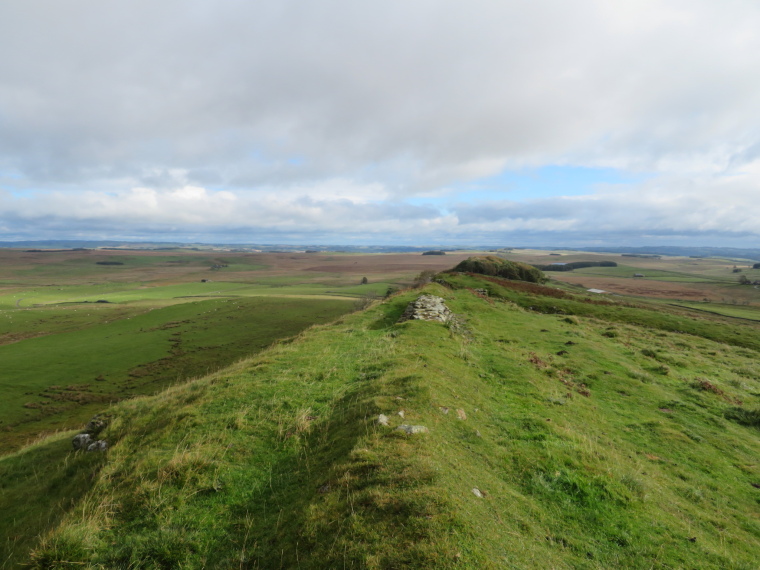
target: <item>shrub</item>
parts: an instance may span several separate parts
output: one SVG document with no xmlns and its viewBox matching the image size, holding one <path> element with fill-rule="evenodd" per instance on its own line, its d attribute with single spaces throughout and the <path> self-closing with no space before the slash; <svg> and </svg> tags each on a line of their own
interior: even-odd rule
<svg viewBox="0 0 760 570">
<path fill-rule="evenodd" d="M 541 271 L 534 267 L 526 264 L 506 260 L 493 256 L 487 256 L 483 257 L 472 257 L 459 263 L 452 271 L 460 272 L 473 273 L 535 283 L 542 283 L 548 280 Z"/>
</svg>

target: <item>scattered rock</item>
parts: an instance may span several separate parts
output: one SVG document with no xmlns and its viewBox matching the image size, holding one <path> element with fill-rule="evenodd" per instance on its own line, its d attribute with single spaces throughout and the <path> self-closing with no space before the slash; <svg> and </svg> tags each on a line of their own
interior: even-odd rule
<svg viewBox="0 0 760 570">
<path fill-rule="evenodd" d="M 474 292 L 487 297 L 489 294 L 488 290 L 484 289 L 474 289 Z"/>
<path fill-rule="evenodd" d="M 439 407 L 439 408 L 444 415 L 445 413 L 445 415 L 449 413 L 449 408 L 447 407 Z"/>
<path fill-rule="evenodd" d="M 108 449 L 108 443 L 104 440 L 99 440 L 89 444 L 85 450 L 89 452 L 100 451 L 104 451 Z"/>
<path fill-rule="evenodd" d="M 484 498 L 485 494 L 479 489 L 476 487 L 472 489 L 472 493 L 477 497 L 480 498 Z"/>
<path fill-rule="evenodd" d="M 397 415 L 401 417 L 403 419 L 405 417 L 405 413 L 404 410 L 401 410 L 397 412 Z"/>
<path fill-rule="evenodd" d="M 404 424 L 395 429 L 398 431 L 403 431 L 409 435 L 421 433 L 428 433 L 428 428 L 424 426 L 418 425 L 410 425 Z"/>
<path fill-rule="evenodd" d="M 410 320 L 419 320 L 434 321 L 446 323 L 450 320 L 452 314 L 441 297 L 426 294 L 421 296 L 416 300 L 410 303 L 398 321 L 400 323 Z"/>
<path fill-rule="evenodd" d="M 380 414 L 376 420 L 376 424 L 379 425 L 384 426 L 388 426 L 389 424 L 389 419 L 386 415 L 382 414 Z"/>
<path fill-rule="evenodd" d="M 95 436 L 107 427 L 108 423 L 107 419 L 96 414 L 86 425 L 83 433 L 89 434 Z"/>
<path fill-rule="evenodd" d="M 457 409 L 456 411 L 458 419 L 462 420 L 466 420 L 467 418 L 467 416 L 463 409 Z"/>
<path fill-rule="evenodd" d="M 75 450 L 86 449 L 91 442 L 92 439 L 89 433 L 82 433 L 75 436 L 72 440 L 72 445 Z"/>
<path fill-rule="evenodd" d="M 475 431 L 475 435 L 478 437 L 482 437 L 482 435 L 480 431 L 476 429 Z"/>
</svg>

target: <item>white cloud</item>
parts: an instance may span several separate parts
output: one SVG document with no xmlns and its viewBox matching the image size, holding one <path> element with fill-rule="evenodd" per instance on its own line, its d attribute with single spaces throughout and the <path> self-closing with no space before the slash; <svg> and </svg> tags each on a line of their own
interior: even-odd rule
<svg viewBox="0 0 760 570">
<path fill-rule="evenodd" d="M 6 216 L 28 219 L 58 203 L 58 212 L 93 228 L 128 219 L 148 231 L 185 224 L 191 229 L 232 224 L 247 228 L 306 227 L 325 232 L 355 231 L 362 224 L 403 232 L 404 215 L 423 220 L 406 233 L 426 230 L 464 237 L 480 235 L 474 224 L 458 224 L 448 214 L 401 204 L 408 196 L 445 196 L 461 181 L 493 175 L 503 169 L 558 164 L 611 167 L 658 174 L 649 188 L 562 203 L 576 213 L 571 218 L 525 213 L 520 227 L 568 231 L 594 222 L 585 212 L 618 206 L 623 227 L 649 227 L 672 231 L 720 231 L 752 225 L 730 224 L 725 219 L 754 211 L 752 207 L 727 200 L 753 200 L 756 173 L 760 144 L 760 4 L 747 0 L 633 0 L 625 2 L 598 0 L 514 2 L 427 0 L 416 2 L 267 2 L 191 0 L 108 2 L 92 0 L 31 0 L 0 4 L 0 188 L 41 191 L 45 198 L 27 211 L 28 200 L 6 201 Z M 496 213 L 514 206 L 471 204 L 460 207 L 465 221 L 492 207 Z M 724 201 L 717 204 L 709 192 L 722 192 Z"/>
</svg>

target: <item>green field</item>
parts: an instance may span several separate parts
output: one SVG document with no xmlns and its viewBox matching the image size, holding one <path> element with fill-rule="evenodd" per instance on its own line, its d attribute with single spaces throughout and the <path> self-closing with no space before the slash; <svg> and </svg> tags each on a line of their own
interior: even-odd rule
<svg viewBox="0 0 760 570">
<path fill-rule="evenodd" d="M 573 273 L 584 275 L 592 275 L 610 277 L 615 277 L 634 278 L 634 274 L 643 274 L 645 279 L 674 282 L 695 283 L 727 283 L 734 282 L 735 278 L 727 276 L 711 276 L 707 274 L 680 272 L 661 269 L 648 269 L 644 270 L 636 267 L 624 265 L 619 265 L 616 267 L 592 267 L 579 269 L 575 269 Z"/>
<path fill-rule="evenodd" d="M 94 281 L 91 267 L 54 284 L 21 281 L 18 270 L 0 295 L 1 433 L 7 454 L 0 457 L 0 568 L 519 568 L 650 569 L 693 568 L 755 570 L 759 540 L 760 324 L 755 306 L 590 295 L 577 285 L 548 286 L 461 274 L 438 274 L 439 282 L 383 298 L 398 276 L 375 274 L 366 286 L 357 283 L 378 257 L 353 270 L 354 258 L 333 256 L 343 270 L 324 271 L 326 259 L 275 269 L 220 271 L 177 275 L 163 263 L 146 263 L 140 271 L 111 280 Z M 40 433 L 80 426 L 96 412 L 107 418 L 107 453 L 72 452 L 70 430 L 40 438 Z M 441 296 L 457 317 L 447 324 L 419 321 L 396 324 L 408 303 L 424 292 Z M 411 436 L 394 429 L 402 424 L 426 426 L 428 432 Z M 378 425 L 379 413 L 387 416 L 389 426 Z"/>
<path fill-rule="evenodd" d="M 302 276 L 290 269 L 252 276 L 250 272 L 270 267 L 260 259 L 248 261 L 248 256 L 212 256 L 192 253 L 167 255 L 84 252 L 27 253 L 3 251 L 6 283 L 0 290 L 0 388 L 5 396 L 0 403 L 0 453 L 12 450 L 43 433 L 79 425 L 97 410 L 123 398 L 155 392 L 168 385 L 204 375 L 254 353 L 276 341 L 294 335 L 310 325 L 327 322 L 352 309 L 359 298 L 384 295 L 392 283 L 380 280 L 360 286 L 355 278 L 332 274 L 324 283 L 314 282 L 325 276 L 315 271 Z M 117 261 L 124 265 L 97 265 L 97 261 Z M 213 264 L 225 264 L 220 270 L 208 271 Z"/>
<path fill-rule="evenodd" d="M 700 311 L 731 317 L 756 321 L 760 321 L 760 307 L 754 306 L 747 306 L 713 303 L 692 303 L 681 301 L 672 305 L 690 308 Z"/>
<path fill-rule="evenodd" d="M 425 291 L 441 296 L 459 318 L 457 325 L 423 322 L 394 323 L 417 291 L 408 291 L 329 326 L 315 328 L 230 368 L 154 396 L 135 399 L 110 407 L 106 454 L 72 453 L 66 433 L 0 459 L 0 509 L 9 515 L 0 523 L 10 561 L 32 560 L 35 568 L 523 568 L 704 568 L 746 570 L 756 568 L 760 523 L 757 516 L 760 480 L 757 408 L 760 403 L 760 325 L 725 322 L 632 304 L 579 297 L 548 287 L 451 275 Z M 424 425 L 430 432 L 411 436 L 393 430 L 400 424 Z M 389 417 L 389 428 L 375 423 L 380 413 Z M 488 299 L 471 292 L 478 287 L 489 291 Z"/>
</svg>

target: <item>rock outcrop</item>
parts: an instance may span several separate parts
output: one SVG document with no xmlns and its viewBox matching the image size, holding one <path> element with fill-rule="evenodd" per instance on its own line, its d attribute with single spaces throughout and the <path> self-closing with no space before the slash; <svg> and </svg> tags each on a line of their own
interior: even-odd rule
<svg viewBox="0 0 760 570">
<path fill-rule="evenodd" d="M 399 320 L 399 323 L 411 320 L 417 320 L 436 321 L 444 323 L 448 322 L 452 318 L 452 313 L 441 297 L 425 294 L 409 304 Z"/>
</svg>

